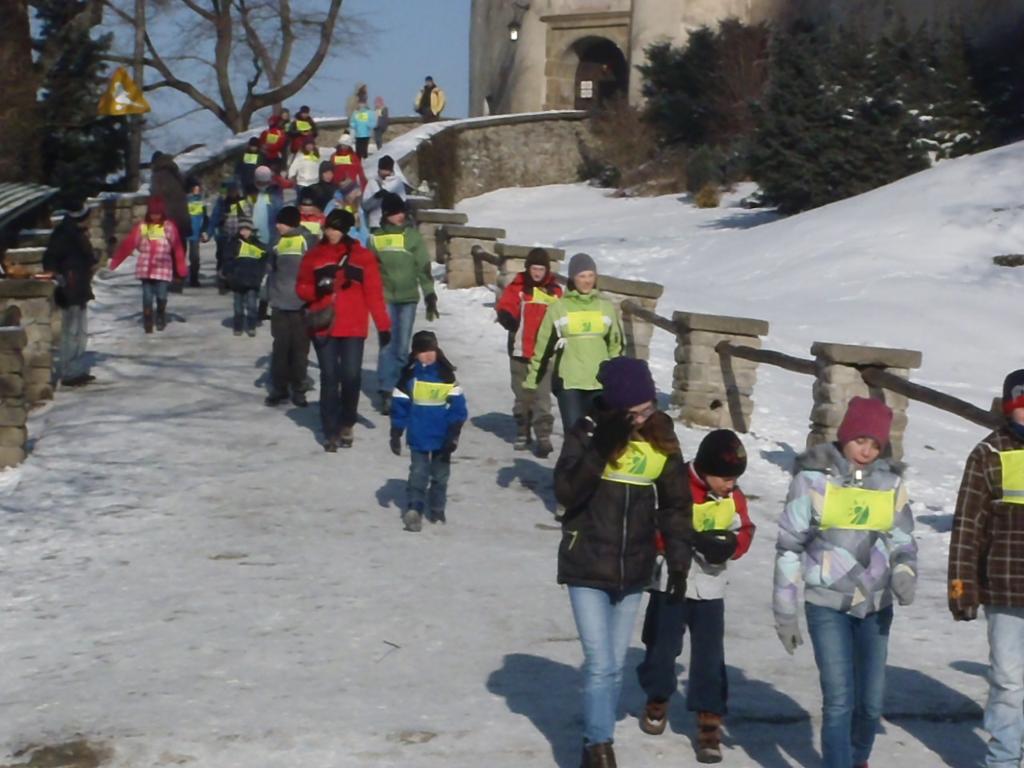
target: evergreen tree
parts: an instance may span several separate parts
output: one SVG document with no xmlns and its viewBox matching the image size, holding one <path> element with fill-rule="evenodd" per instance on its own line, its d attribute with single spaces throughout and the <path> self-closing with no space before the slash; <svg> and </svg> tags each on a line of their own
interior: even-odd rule
<svg viewBox="0 0 1024 768">
<path fill-rule="evenodd" d="M 942 157 L 954 157 L 978 151 L 984 147 L 986 113 L 973 82 L 969 60 L 970 56 L 970 43 L 961 24 L 951 19 L 940 38 L 936 41 L 935 64 L 938 91 L 935 111 L 934 136 L 939 143 Z"/>
<path fill-rule="evenodd" d="M 81 0 L 34 0 L 33 4 L 39 24 L 39 36 L 34 42 L 40 70 L 39 122 L 43 139 L 42 162 L 45 183 L 61 188 L 62 203 L 110 188 L 108 179 L 124 168 L 128 141 L 123 118 L 97 117 L 97 105 L 106 85 L 106 65 L 101 58 L 110 46 L 112 35 L 93 38 L 89 18 L 90 2 Z"/>
</svg>

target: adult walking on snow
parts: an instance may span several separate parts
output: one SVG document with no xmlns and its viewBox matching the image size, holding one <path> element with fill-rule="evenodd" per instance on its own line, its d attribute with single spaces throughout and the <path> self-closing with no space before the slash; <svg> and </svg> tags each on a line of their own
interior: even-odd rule
<svg viewBox="0 0 1024 768">
<path fill-rule="evenodd" d="M 153 154 L 151 161 L 150 195 L 163 200 L 166 211 L 166 217 L 173 222 L 183 243 L 192 235 L 191 217 L 188 211 L 188 192 L 182 175 L 172 156 L 158 151 Z M 186 274 L 174 276 L 170 290 L 181 294 Z"/>
<path fill-rule="evenodd" d="M 386 192 L 382 196 L 382 226 L 370 239 L 370 247 L 380 266 L 385 298 L 392 332 L 389 344 L 381 345 L 377 371 L 381 413 L 388 414 L 392 393 L 408 360 L 410 344 L 416 319 L 416 312 L 421 292 L 426 306 L 426 319 L 430 321 L 438 319 L 437 298 L 430 269 L 430 258 L 421 236 L 416 228 L 407 224 L 405 203 L 396 195 Z"/>
<path fill-rule="evenodd" d="M 446 103 L 443 90 L 436 85 L 432 77 L 428 75 L 425 79 L 424 85 L 420 90 L 414 100 L 414 110 L 421 115 L 423 123 L 438 121 Z"/>
<path fill-rule="evenodd" d="M 602 297 L 597 289 L 597 267 L 591 256 L 578 252 L 570 260 L 567 290 L 564 296 L 549 306 L 537 334 L 534 351 L 523 387 L 527 390 L 537 390 L 548 366 L 552 369 L 552 388 L 558 402 L 564 435 L 588 411 L 601 389 L 597 374 L 600 364 L 623 353 L 623 334 L 619 315 L 612 302 Z"/>
<path fill-rule="evenodd" d="M 654 383 L 645 361 L 621 357 L 604 362 L 597 376 L 604 389 L 602 398 L 568 432 L 554 471 L 555 496 L 566 508 L 558 557 L 558 582 L 568 586 L 570 602 L 583 649 L 583 768 L 614 766 L 613 737 L 624 662 L 644 588 L 649 586 L 656 558 L 656 532 L 663 534 L 668 572 L 668 600 L 683 601 L 691 558 L 692 514 L 686 472 L 671 418 L 656 409 Z"/>
<path fill-rule="evenodd" d="M 822 764 L 824 768 L 866 768 L 882 713 L 888 640 L 893 619 L 893 599 L 906 606 L 914 600 L 917 578 L 917 547 L 913 537 L 913 517 L 899 467 L 880 457 L 889 444 L 892 412 L 882 401 L 854 396 L 838 429 L 836 442 L 817 445 L 797 458 L 785 507 L 780 518 L 776 552 L 773 605 L 777 635 L 790 655 L 802 642 L 797 616 L 800 582 L 804 585 L 804 607 L 822 691 Z"/>
<path fill-rule="evenodd" d="M 536 338 L 549 306 L 562 296 L 562 290 L 550 269 L 550 257 L 543 248 L 534 248 L 527 255 L 524 271 L 517 275 L 505 289 L 496 305 L 497 320 L 508 332 L 508 351 L 510 363 L 511 386 L 514 396 L 513 413 L 517 429 L 514 450 L 527 450 L 531 441 L 531 426 L 535 452 L 541 458 L 547 457 L 553 450 L 550 439 L 553 422 L 551 410 L 551 367 L 541 372 L 536 390 L 528 391 L 523 387 L 529 368 L 530 361 L 536 352 Z"/>
<path fill-rule="evenodd" d="M 152 333 L 154 329 L 161 331 L 166 327 L 166 308 L 170 284 L 175 275 L 182 276 L 188 274 L 183 242 L 175 223 L 167 217 L 165 205 L 160 197 L 149 197 L 145 219 L 136 224 L 119 246 L 109 264 L 109 269 L 114 270 L 133 253 L 137 253 L 135 273 L 142 285 L 143 321 L 145 333 Z M 157 308 L 154 315 L 154 301 Z"/>
<path fill-rule="evenodd" d="M 376 96 L 374 102 L 374 108 L 376 115 L 376 124 L 374 130 L 374 141 L 378 152 L 383 145 L 385 132 L 389 126 L 390 121 L 389 110 L 382 97 Z"/>
<path fill-rule="evenodd" d="M 88 233 L 90 209 L 81 201 L 69 206 L 68 211 L 50 236 L 43 258 L 43 269 L 51 274 L 56 285 L 54 299 L 61 311 L 62 320 L 57 375 L 62 385 L 72 387 L 85 385 L 94 380 L 86 357 L 87 335 L 87 305 L 94 297 L 91 287 L 93 272 L 99 260 L 89 240 Z"/>
<path fill-rule="evenodd" d="M 1024 751 L 1024 568 L 1024 540 L 1021 536 L 1020 514 L 1024 513 L 1024 368 L 1009 373 L 1003 383 L 1002 409 L 1007 421 L 981 441 L 971 452 L 965 465 L 954 517 L 948 561 L 948 606 L 956 622 L 976 620 L 980 604 L 984 606 L 990 651 L 989 690 L 983 725 L 990 735 L 985 768 L 1018 768 Z"/>
<path fill-rule="evenodd" d="M 404 202 L 408 191 L 411 187 L 392 157 L 385 155 L 379 158 L 377 165 L 377 174 L 368 180 L 363 191 L 362 206 L 367 218 L 367 224 L 372 233 L 381 226 L 381 205 L 384 194 L 389 193 L 396 195 Z"/>
<path fill-rule="evenodd" d="M 296 283 L 296 294 L 306 304 L 307 322 L 320 367 L 320 412 L 326 452 L 336 452 L 338 447 L 352 447 L 360 392 L 363 352 L 371 315 L 378 331 L 380 347 L 386 347 L 390 339 L 391 324 L 385 305 L 379 269 L 373 255 L 347 234 L 355 221 L 350 211 L 339 209 L 332 212 L 325 221 L 323 240 L 302 257 Z"/>
</svg>

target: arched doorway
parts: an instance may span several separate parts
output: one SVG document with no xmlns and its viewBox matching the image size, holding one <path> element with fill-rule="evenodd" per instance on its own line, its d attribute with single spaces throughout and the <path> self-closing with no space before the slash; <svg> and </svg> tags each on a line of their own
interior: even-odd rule
<svg viewBox="0 0 1024 768">
<path fill-rule="evenodd" d="M 576 42 L 572 47 L 579 59 L 575 77 L 575 109 L 591 110 L 600 108 L 617 96 L 625 97 L 628 92 L 628 83 L 629 69 L 625 56 L 617 45 L 608 39 L 599 37 L 588 37 Z"/>
</svg>

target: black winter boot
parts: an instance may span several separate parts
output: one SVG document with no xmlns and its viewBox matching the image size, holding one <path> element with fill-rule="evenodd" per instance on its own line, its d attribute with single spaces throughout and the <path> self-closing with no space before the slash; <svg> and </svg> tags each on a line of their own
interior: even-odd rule
<svg viewBox="0 0 1024 768">
<path fill-rule="evenodd" d="M 156 329 L 158 331 L 163 331 L 166 326 L 166 309 L 167 301 L 158 299 L 157 304 L 155 323 Z"/>
<path fill-rule="evenodd" d="M 152 334 L 154 328 L 153 315 L 153 311 L 150 307 L 143 310 L 143 320 L 144 330 L 146 334 Z"/>
<path fill-rule="evenodd" d="M 583 749 L 581 768 L 617 768 L 613 747 L 611 742 L 598 743 L 600 744 L 585 745 Z"/>
</svg>

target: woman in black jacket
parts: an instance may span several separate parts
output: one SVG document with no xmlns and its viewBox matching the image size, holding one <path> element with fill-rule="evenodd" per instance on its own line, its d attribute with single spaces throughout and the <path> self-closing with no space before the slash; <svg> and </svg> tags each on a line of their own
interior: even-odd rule
<svg viewBox="0 0 1024 768">
<path fill-rule="evenodd" d="M 567 436 L 555 469 L 555 495 L 566 510 L 562 523 L 563 534 L 558 557 L 558 583 L 568 585 L 571 604 L 584 652 L 583 720 L 584 726 L 583 768 L 615 766 L 612 742 L 624 661 L 643 591 L 650 583 L 656 554 L 654 533 L 660 529 L 666 542 L 670 599 L 683 600 L 691 555 L 692 509 L 685 467 L 671 418 L 656 409 L 654 382 L 644 361 L 620 357 L 604 362 L 597 376 L 604 389 L 595 409 L 574 425 Z"/>
</svg>

